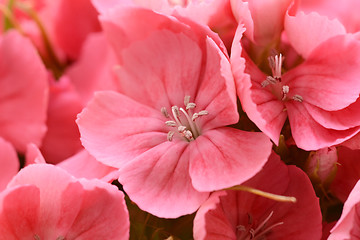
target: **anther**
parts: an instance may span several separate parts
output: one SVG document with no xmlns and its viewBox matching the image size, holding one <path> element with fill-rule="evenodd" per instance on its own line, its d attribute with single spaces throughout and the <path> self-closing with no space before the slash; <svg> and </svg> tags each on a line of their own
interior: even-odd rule
<svg viewBox="0 0 360 240">
<path fill-rule="evenodd" d="M 41 240 L 40 237 L 36 234 L 35 233 L 34 238 L 36 240 Z"/>
<path fill-rule="evenodd" d="M 166 108 L 164 107 L 162 107 L 161 110 L 162 114 L 167 118 L 169 118 L 169 115 Z"/>
<path fill-rule="evenodd" d="M 303 98 L 299 95 L 295 94 L 292 98 L 294 101 L 303 102 Z"/>
<path fill-rule="evenodd" d="M 173 137 L 175 133 L 176 132 L 170 131 L 169 131 L 167 135 L 167 139 L 168 141 L 172 141 Z"/>
<path fill-rule="evenodd" d="M 164 123 L 168 126 L 172 127 L 176 127 L 177 126 L 175 121 L 171 120 L 167 121 Z"/>
<path fill-rule="evenodd" d="M 283 96 L 281 100 L 283 101 L 286 100 L 287 95 L 289 92 L 289 86 L 285 85 L 284 86 L 283 84 L 282 89 Z"/>
<path fill-rule="evenodd" d="M 179 118 L 180 116 L 179 108 L 176 106 L 172 106 L 172 112 L 174 116 L 174 117 Z"/>
<path fill-rule="evenodd" d="M 188 103 L 188 104 L 184 106 L 186 106 L 186 110 L 193 109 L 197 106 L 196 105 L 195 103 Z"/>
</svg>

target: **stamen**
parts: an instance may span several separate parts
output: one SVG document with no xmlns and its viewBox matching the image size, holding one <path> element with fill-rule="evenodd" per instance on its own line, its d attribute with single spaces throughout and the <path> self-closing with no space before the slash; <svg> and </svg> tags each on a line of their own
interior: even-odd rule
<svg viewBox="0 0 360 240">
<path fill-rule="evenodd" d="M 164 107 L 162 107 L 161 110 L 162 114 L 167 118 L 169 118 L 169 115 L 166 108 Z"/>
<path fill-rule="evenodd" d="M 289 92 L 289 86 L 285 85 L 283 86 L 282 87 L 283 96 L 281 100 L 283 101 L 286 100 L 287 95 Z"/>
<path fill-rule="evenodd" d="M 190 100 L 190 95 L 189 97 L 188 95 L 184 97 L 184 105 L 187 106 L 189 104 Z"/>
<path fill-rule="evenodd" d="M 184 138 L 188 141 L 191 141 L 200 135 L 200 132 L 195 120 L 201 116 L 204 116 L 209 114 L 207 110 L 203 110 L 197 113 L 193 113 L 192 110 L 196 107 L 195 103 L 190 102 L 190 96 L 185 96 L 184 101 L 185 109 L 180 107 L 174 106 L 171 107 L 171 111 L 172 115 L 168 113 L 165 107 L 162 107 L 161 110 L 162 114 L 170 120 L 164 122 L 169 127 L 176 127 L 177 131 L 179 135 Z M 176 131 L 169 131 L 167 137 L 168 141 L 172 141 L 172 140 L 176 132 Z"/>
<path fill-rule="evenodd" d="M 59 238 L 58 236 L 56 240 L 65 240 L 65 237 L 61 236 L 59 236 Z"/>
<path fill-rule="evenodd" d="M 303 99 L 300 95 L 296 94 L 291 98 L 294 100 L 299 102 L 303 102 Z"/>
<path fill-rule="evenodd" d="M 255 229 L 254 234 L 256 234 L 262 229 L 272 216 L 273 215 L 273 211 L 271 211 L 269 215 L 263 222 L 259 224 L 257 228 Z"/>
<path fill-rule="evenodd" d="M 175 133 L 176 132 L 170 131 L 169 131 L 167 135 L 167 139 L 168 141 L 172 141 L 173 137 Z"/>
<path fill-rule="evenodd" d="M 168 126 L 172 127 L 176 127 L 177 125 L 175 121 L 171 120 L 167 121 L 164 123 Z"/>
<path fill-rule="evenodd" d="M 36 234 L 35 233 L 34 238 L 36 240 L 41 240 L 40 237 Z"/>
</svg>

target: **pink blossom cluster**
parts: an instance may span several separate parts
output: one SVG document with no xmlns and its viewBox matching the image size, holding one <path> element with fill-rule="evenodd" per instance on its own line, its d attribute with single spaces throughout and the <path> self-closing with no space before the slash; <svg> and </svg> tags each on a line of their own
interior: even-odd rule
<svg viewBox="0 0 360 240">
<path fill-rule="evenodd" d="M 0 0 L 0 240 L 29 240 L 202 239 L 263 240 L 267 239 L 328 240 L 360 239 L 360 161 L 360 71 L 360 1 L 353 0 L 234 0 Z"/>
</svg>

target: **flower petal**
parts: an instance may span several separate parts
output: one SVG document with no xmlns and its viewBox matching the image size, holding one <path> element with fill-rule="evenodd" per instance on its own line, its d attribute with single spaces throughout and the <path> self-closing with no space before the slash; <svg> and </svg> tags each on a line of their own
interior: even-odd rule
<svg viewBox="0 0 360 240">
<path fill-rule="evenodd" d="M 176 218 L 182 215 L 193 213 L 208 196 L 209 192 L 198 192 L 192 185 L 189 173 L 189 150 L 188 143 L 184 141 L 172 142 L 167 141 L 149 150 L 141 155 L 129 164 L 120 169 L 119 178 L 119 182 L 124 185 L 124 189 L 133 201 L 142 209 L 159 217 L 170 218 Z"/>
<path fill-rule="evenodd" d="M 359 96 L 360 90 L 360 67 L 360 60 L 358 57 L 360 54 L 360 42 L 353 36 L 349 34 L 334 37 L 329 39 L 321 44 L 313 50 L 304 63 L 289 71 L 283 75 L 283 81 L 289 85 L 290 91 L 301 96 L 304 102 L 307 102 L 325 110 L 332 111 L 343 109 L 356 101 Z"/>
<path fill-rule="evenodd" d="M 167 128 L 165 124 L 166 119 L 161 113 L 160 109 L 157 111 L 139 103 L 119 93 L 109 91 L 107 92 L 96 92 L 94 98 L 78 117 L 77 122 L 81 135 L 81 141 L 85 148 L 99 161 L 110 166 L 120 168 L 127 162 L 144 152 L 161 143 L 167 141 Z"/>
<path fill-rule="evenodd" d="M 46 117 L 48 89 L 47 88 L 47 73 L 39 56 L 30 41 L 15 31 L 8 31 L 0 41 L 0 53 L 1 57 L 0 72 L 1 77 L 0 82 L 0 110 L 1 114 L 0 119 L 0 131 L 2 137 L 13 144 L 18 151 L 25 152 L 27 144 L 31 142 L 39 146 L 46 129 L 45 123 Z"/>
<path fill-rule="evenodd" d="M 338 130 L 328 129 L 316 122 L 311 116 L 307 110 L 305 106 L 305 102 L 300 103 L 293 101 L 287 103 L 286 106 L 289 118 L 291 129 L 292 135 L 298 147 L 308 151 L 311 150 L 318 150 L 318 149 L 338 144 L 350 138 L 360 131 L 360 127 L 356 127 L 345 130 Z"/>
<path fill-rule="evenodd" d="M 190 144 L 190 174 L 194 187 L 200 191 L 213 191 L 229 187 L 240 184 L 252 177 L 261 169 L 266 162 L 271 152 L 272 145 L 268 138 L 263 133 L 246 132 L 230 128 L 224 127 L 210 130 L 198 137 L 194 142 Z"/>
<path fill-rule="evenodd" d="M 12 145 L 11 144 L 0 137 L 0 164 L 1 168 L 0 173 L 0 192 L 5 188 L 11 179 L 15 176 L 19 169 L 20 165 L 18 157 L 16 151 Z"/>
<path fill-rule="evenodd" d="M 39 214 L 40 210 L 40 193 L 38 188 L 34 186 L 30 186 L 19 186 L 12 189 L 8 189 L 3 191 L 1 195 L 0 202 L 0 239 L 3 240 L 31 239 L 34 239 L 34 232 L 36 233 L 38 229 L 37 227 Z"/>
<path fill-rule="evenodd" d="M 288 39 L 295 50 L 305 58 L 307 58 L 313 50 L 320 44 L 326 40 L 334 36 L 347 33 L 344 27 L 337 19 L 331 20 L 325 16 L 320 16 L 317 12 L 312 12 L 308 14 L 300 11 L 296 16 L 294 11 L 290 9 L 285 16 L 285 21 L 284 25 L 285 29 Z"/>
</svg>

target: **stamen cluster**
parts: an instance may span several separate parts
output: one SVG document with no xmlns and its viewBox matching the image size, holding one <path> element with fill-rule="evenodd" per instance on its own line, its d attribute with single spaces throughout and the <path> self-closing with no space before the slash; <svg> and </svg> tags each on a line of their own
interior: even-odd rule
<svg viewBox="0 0 360 240">
<path fill-rule="evenodd" d="M 165 107 L 162 107 L 161 110 L 162 113 L 165 117 L 171 119 L 165 122 L 167 126 L 177 129 L 174 131 L 169 131 L 167 137 L 168 141 L 172 141 L 173 137 L 176 132 L 187 141 L 191 141 L 198 137 L 201 133 L 199 128 L 195 122 L 195 120 L 204 115 L 208 115 L 208 111 L 204 110 L 198 111 L 200 112 L 193 113 L 193 109 L 196 107 L 196 103 L 190 102 L 190 96 L 185 96 L 184 101 L 185 109 L 181 107 L 175 106 L 177 105 L 171 107 L 171 111 L 172 115 L 169 114 Z"/>
</svg>

